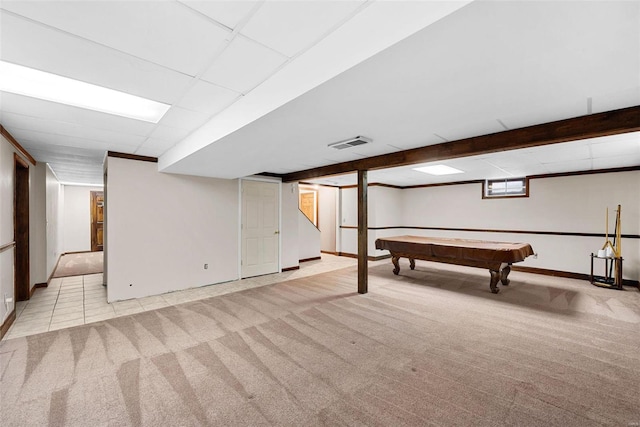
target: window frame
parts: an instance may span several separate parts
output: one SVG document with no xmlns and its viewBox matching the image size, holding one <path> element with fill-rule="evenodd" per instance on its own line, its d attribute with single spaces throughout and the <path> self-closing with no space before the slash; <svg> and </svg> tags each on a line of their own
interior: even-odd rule
<svg viewBox="0 0 640 427">
<path fill-rule="evenodd" d="M 518 198 L 522 198 L 529 197 L 529 187 L 530 189 L 529 177 L 521 177 L 517 178 L 491 179 L 482 180 L 482 199 L 495 199 Z M 510 195 L 506 194 L 492 195 L 487 194 L 490 183 L 499 182 L 503 182 L 507 183 L 511 181 L 515 181 L 522 182 L 524 186 L 524 193 L 519 193 Z"/>
</svg>

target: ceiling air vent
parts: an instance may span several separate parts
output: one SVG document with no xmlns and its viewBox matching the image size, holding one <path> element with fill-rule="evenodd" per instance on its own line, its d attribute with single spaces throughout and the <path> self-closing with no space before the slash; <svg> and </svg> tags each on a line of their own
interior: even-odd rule
<svg viewBox="0 0 640 427">
<path fill-rule="evenodd" d="M 328 148 L 329 147 L 340 150 L 364 144 L 371 143 L 372 139 L 365 137 L 361 136 L 357 136 L 357 137 L 346 140 L 328 144 Z"/>
</svg>

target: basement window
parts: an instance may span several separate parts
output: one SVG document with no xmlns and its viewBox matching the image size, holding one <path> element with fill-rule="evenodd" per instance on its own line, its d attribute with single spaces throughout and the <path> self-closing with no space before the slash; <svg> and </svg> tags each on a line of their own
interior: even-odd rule
<svg viewBox="0 0 640 427">
<path fill-rule="evenodd" d="M 525 176 L 524 178 L 514 178 L 490 180 L 483 181 L 483 198 L 496 198 L 519 197 L 529 197 L 528 188 L 528 180 Z"/>
</svg>

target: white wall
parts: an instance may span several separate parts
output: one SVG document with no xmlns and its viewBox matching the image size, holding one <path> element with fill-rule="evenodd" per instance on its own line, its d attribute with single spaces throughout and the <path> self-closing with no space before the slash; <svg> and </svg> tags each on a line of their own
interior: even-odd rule
<svg viewBox="0 0 640 427">
<path fill-rule="evenodd" d="M 281 255 L 282 253 L 281 266 L 283 269 L 295 267 L 299 266 L 299 234 L 298 215 L 299 211 L 298 204 L 298 183 L 282 183 L 281 205 L 282 207 L 281 211 L 282 215 L 281 220 L 282 227 L 281 232 Z"/>
<path fill-rule="evenodd" d="M 383 186 L 369 185 L 368 190 L 368 227 L 386 227 L 392 225 L 396 225 L 401 221 L 404 201 L 402 197 L 402 190 Z M 357 227 L 357 188 L 346 188 L 341 190 L 341 200 L 342 212 L 340 216 L 343 226 Z M 357 254 L 358 250 L 357 243 L 357 229 L 351 228 L 341 228 L 339 232 L 341 243 L 341 252 L 349 254 Z M 373 257 L 385 255 L 386 251 L 375 251 L 375 240 L 380 237 L 386 237 L 399 234 L 393 230 L 368 230 L 368 255 Z"/>
<path fill-rule="evenodd" d="M 378 186 L 369 186 L 369 227 L 430 227 L 589 233 L 605 233 L 605 209 L 610 209 L 610 233 L 613 233 L 615 208 L 622 204 L 622 234 L 640 235 L 640 171 L 623 172 L 536 179 L 530 180 L 530 198 L 482 199 L 481 184 L 467 184 L 420 188 L 402 190 Z M 590 269 L 589 253 L 597 251 L 604 243 L 604 237 L 558 236 L 535 234 L 451 231 L 396 228 L 369 231 L 369 256 L 380 256 L 388 252 L 371 249 L 375 238 L 404 234 L 530 243 L 538 254 L 537 258 L 530 257 L 520 265 L 569 272 L 588 274 Z M 640 239 L 622 238 L 624 279 L 640 280 Z M 342 189 L 342 225 L 357 226 L 357 188 Z M 357 229 L 341 229 L 342 252 L 357 253 Z"/>
<path fill-rule="evenodd" d="M 320 186 L 318 190 L 319 214 L 319 228 L 321 232 L 321 251 L 336 252 L 336 194 L 338 190 L 337 188 L 324 186 Z"/>
<path fill-rule="evenodd" d="M 299 231 L 298 235 L 299 247 L 299 260 L 307 260 L 321 256 L 321 233 L 317 227 L 307 218 L 305 214 L 298 210 L 298 219 Z"/>
<path fill-rule="evenodd" d="M 46 172 L 48 168 L 47 164 L 38 161 L 36 166 L 30 165 L 30 170 L 33 169 L 30 175 L 30 246 L 30 278 L 31 286 L 41 283 L 46 283 L 49 276 L 47 273 L 46 222 Z"/>
<path fill-rule="evenodd" d="M 64 186 L 61 185 L 49 166 L 47 166 L 45 175 L 46 175 L 46 249 L 47 252 L 46 257 L 46 274 L 48 278 L 53 272 L 63 251 L 63 223 L 64 201 Z"/>
<path fill-rule="evenodd" d="M 108 301 L 123 300 L 238 279 L 238 220 L 239 204 L 237 180 L 225 180 L 158 173 L 156 163 L 109 157 L 107 161 L 108 176 L 107 189 L 108 293 Z M 203 269 L 206 262 L 210 268 Z"/>
<path fill-rule="evenodd" d="M 605 208 L 610 210 L 610 233 L 614 232 L 613 212 L 618 204 L 622 205 L 622 234 L 640 235 L 640 171 L 536 179 L 530 180 L 530 197 L 509 199 L 481 199 L 481 184 L 472 184 L 422 188 L 403 190 L 404 205 L 402 225 L 411 226 L 568 232 L 579 233 L 605 233 Z M 589 255 L 603 245 L 605 238 L 527 234 L 486 233 L 424 230 L 401 230 L 401 234 L 410 234 L 531 243 L 539 258 L 530 257 L 521 265 L 563 271 L 588 274 L 590 267 Z M 633 280 L 640 280 L 640 239 L 623 239 L 624 277 Z"/>
<path fill-rule="evenodd" d="M 91 199 L 90 195 L 91 191 L 103 191 L 103 187 L 76 186 L 64 185 L 64 219 L 63 223 L 64 237 L 64 253 L 73 252 L 91 251 L 91 228 L 90 207 Z"/>
</svg>

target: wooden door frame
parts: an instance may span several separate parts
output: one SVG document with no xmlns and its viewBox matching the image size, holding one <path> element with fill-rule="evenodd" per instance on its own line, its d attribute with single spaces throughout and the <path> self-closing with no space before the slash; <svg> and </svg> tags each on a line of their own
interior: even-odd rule
<svg viewBox="0 0 640 427">
<path fill-rule="evenodd" d="M 29 220 L 29 165 L 23 158 L 14 152 L 14 183 L 13 187 L 14 197 L 13 203 L 14 223 L 14 299 L 16 302 L 30 299 L 30 270 L 29 229 L 30 225 Z M 19 228 L 23 228 L 27 231 L 21 237 L 18 233 Z"/>
<path fill-rule="evenodd" d="M 90 229 L 91 247 L 91 251 L 94 252 L 98 251 L 98 245 L 96 240 L 97 234 L 96 230 L 94 228 L 95 223 L 94 218 L 97 222 L 96 199 L 99 194 L 102 194 L 103 200 L 103 251 L 104 249 L 104 190 L 102 191 L 90 191 Z"/>
<path fill-rule="evenodd" d="M 298 190 L 298 207 L 301 212 L 302 210 L 300 204 L 301 197 L 303 193 L 314 193 L 315 211 L 315 216 L 316 220 L 314 226 L 319 229 L 320 224 L 319 209 L 319 190 L 310 186 L 304 185 L 299 185 Z M 312 223 L 314 222 L 310 220 Z"/>
</svg>

